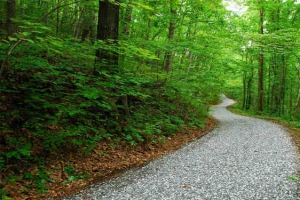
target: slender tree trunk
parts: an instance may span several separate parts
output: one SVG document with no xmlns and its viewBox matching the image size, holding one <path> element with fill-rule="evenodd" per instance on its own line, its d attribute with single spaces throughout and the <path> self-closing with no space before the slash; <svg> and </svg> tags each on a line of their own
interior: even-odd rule
<svg viewBox="0 0 300 200">
<path fill-rule="evenodd" d="M 176 13 L 177 15 L 176 8 L 175 10 L 171 4 L 170 13 L 171 11 L 171 18 L 169 26 L 169 32 L 168 37 L 169 41 L 172 41 L 174 39 L 175 33 L 175 22 L 176 24 L 174 17 L 175 19 Z M 171 70 L 172 66 L 172 51 L 168 51 L 170 50 L 166 51 L 164 61 L 163 68 L 168 74 Z"/>
<path fill-rule="evenodd" d="M 252 85 L 254 73 L 253 70 L 254 70 L 253 67 L 253 60 L 251 56 L 250 58 L 249 61 L 250 59 L 251 68 L 251 72 L 250 76 L 248 80 L 247 87 L 247 95 L 246 110 L 250 109 L 252 102 Z"/>
<path fill-rule="evenodd" d="M 0 42 L 2 42 L 2 41 L 6 36 L 6 30 L 5 23 L 3 19 L 0 19 Z"/>
<path fill-rule="evenodd" d="M 271 71 L 272 73 L 271 69 L 272 69 L 270 65 L 268 68 L 268 88 L 267 103 L 267 111 L 268 109 L 269 113 L 272 108 L 272 97 L 271 99 L 272 94 L 271 79 Z"/>
<path fill-rule="evenodd" d="M 127 5 L 125 12 L 124 25 L 122 31 L 125 40 L 127 40 L 129 38 L 130 32 L 130 25 L 132 18 L 132 11 L 133 9 L 131 3 L 132 5 L 132 0 L 128 0 Z M 129 106 L 128 97 L 129 96 L 125 95 L 121 97 L 122 104 L 124 109 L 124 113 L 126 117 L 130 116 L 130 111 Z M 120 57 L 121 62 L 125 63 L 125 49 L 123 53 Z M 142 63 L 141 60 L 142 59 L 139 59 L 138 64 L 137 71 L 139 71 Z M 122 65 L 124 65 L 123 63 Z"/>
<path fill-rule="evenodd" d="M 121 21 L 123 22 L 122 33 L 123 34 L 122 37 L 124 40 L 128 40 L 129 39 L 130 31 L 130 25 L 132 18 L 132 11 L 133 9 L 131 3 L 132 5 L 132 0 L 128 0 L 125 12 L 124 19 Z M 124 66 L 126 57 L 125 54 L 126 54 L 126 50 L 125 49 L 121 52 L 123 53 L 120 55 L 121 66 Z M 138 72 L 141 65 L 140 59 L 138 57 L 138 65 L 137 70 Z"/>
<path fill-rule="evenodd" d="M 12 36 L 16 31 L 16 26 L 14 22 L 11 20 L 16 17 L 16 0 L 7 0 L 6 8 L 7 16 L 6 23 L 7 37 Z"/>
<path fill-rule="evenodd" d="M 84 8 L 85 12 L 84 11 L 85 16 L 82 17 L 80 24 L 81 24 L 79 34 L 80 32 L 81 43 L 85 41 L 89 38 L 93 38 L 92 33 L 94 27 L 93 24 L 94 26 L 95 15 L 94 10 L 92 10 L 87 7 Z"/>
<path fill-rule="evenodd" d="M 73 33 L 73 37 L 76 38 L 77 38 L 78 32 L 78 26 L 79 18 L 78 20 L 79 12 L 79 2 L 76 0 L 75 1 L 74 20 L 73 25 L 74 23 Z"/>
<path fill-rule="evenodd" d="M 300 110 L 300 96 L 298 91 L 298 102 L 294 111 L 294 115 L 293 113 L 294 118 L 297 118 L 298 114 Z"/>
<path fill-rule="evenodd" d="M 286 64 L 285 57 L 286 56 L 282 55 L 282 71 L 281 76 L 282 74 L 281 81 L 280 94 L 281 104 L 281 108 L 280 113 L 284 115 L 285 113 L 285 104 L 286 98 L 285 100 L 286 88 L 286 83 L 287 69 Z"/>
<path fill-rule="evenodd" d="M 243 78 L 243 98 L 242 109 L 244 110 L 246 105 L 247 99 L 246 101 L 247 95 L 247 90 L 246 92 L 247 88 L 246 85 L 247 73 L 246 69 L 244 69 Z M 244 52 L 243 51 L 242 58 L 243 63 L 244 61 L 244 56 L 245 58 L 245 62 L 247 65 L 247 52 L 245 57 L 244 55 Z"/>
<path fill-rule="evenodd" d="M 128 0 L 127 6 L 126 8 L 125 15 L 124 24 L 122 32 L 125 36 L 129 36 L 130 34 L 130 28 L 129 28 L 131 20 L 132 20 L 132 12 L 133 8 L 131 4 L 132 4 L 132 0 Z"/>
<path fill-rule="evenodd" d="M 262 46 L 260 49 L 259 62 L 258 79 L 258 111 L 263 111 L 264 91 L 264 82 L 263 84 L 264 76 L 264 51 Z M 264 11 L 262 8 L 260 11 L 260 34 L 263 35 L 264 33 L 264 29 L 263 25 L 264 21 Z"/>
<path fill-rule="evenodd" d="M 150 38 L 150 34 L 152 25 L 151 24 L 152 22 L 151 17 L 149 17 L 147 23 L 146 39 L 147 40 L 151 39 Z"/>
<path fill-rule="evenodd" d="M 69 6 L 64 6 L 63 11 L 63 12 L 60 22 L 60 30 L 61 34 L 63 32 L 64 34 L 69 33 L 67 34 L 71 33 L 72 30 L 72 37 L 73 35 L 73 30 L 74 29 L 70 30 L 70 27 L 68 23 L 69 21 L 69 16 L 70 10 Z"/>
<path fill-rule="evenodd" d="M 192 58 L 193 56 L 192 52 L 187 49 L 184 49 L 182 53 L 182 54 L 181 58 L 180 63 L 181 68 L 184 62 L 184 57 L 185 59 L 186 55 L 188 55 L 188 63 L 187 72 L 186 72 L 188 76 L 192 62 Z M 186 34 L 186 40 L 190 40 L 189 39 L 191 35 L 192 29 L 191 25 L 192 27 L 192 19 L 190 19 L 190 20 Z"/>
<path fill-rule="evenodd" d="M 193 54 L 190 52 L 189 51 L 188 62 L 187 73 L 186 71 L 187 75 L 188 77 L 192 64 L 193 58 Z"/>
<path fill-rule="evenodd" d="M 294 100 L 293 95 L 293 85 L 291 82 L 290 87 L 290 94 L 289 109 L 289 113 L 292 113 L 293 111 L 293 98 Z"/>
<path fill-rule="evenodd" d="M 24 0 L 20 0 L 19 3 L 20 8 L 21 12 L 21 15 L 24 16 L 25 14 L 24 4 Z"/>
<path fill-rule="evenodd" d="M 274 114 L 278 113 L 278 109 L 280 105 L 279 98 L 279 85 L 278 81 L 280 80 L 279 76 L 278 67 L 277 57 L 276 54 L 272 54 L 271 59 L 271 65 L 273 73 L 272 93 L 271 99 L 272 103 L 270 111 L 270 114 Z"/>
<path fill-rule="evenodd" d="M 60 19 L 60 11 L 59 6 L 56 11 L 56 36 L 57 38 L 59 33 Z M 61 3 L 61 0 L 58 0 L 57 3 L 58 7 Z"/>
<path fill-rule="evenodd" d="M 247 96 L 247 90 L 246 92 L 247 88 L 246 86 L 247 80 L 246 82 L 247 77 L 247 73 L 248 72 L 244 71 L 243 76 L 243 98 L 242 109 L 245 110 L 246 106 L 247 98 L 246 100 Z"/>
</svg>

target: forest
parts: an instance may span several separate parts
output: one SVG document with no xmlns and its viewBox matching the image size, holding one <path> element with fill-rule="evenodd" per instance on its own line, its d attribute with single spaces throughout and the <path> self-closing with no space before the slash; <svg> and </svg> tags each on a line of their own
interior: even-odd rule
<svg viewBox="0 0 300 200">
<path fill-rule="evenodd" d="M 37 199 L 66 195 L 58 192 L 75 186 L 79 188 L 88 182 L 100 180 L 106 172 L 98 170 L 95 177 L 77 168 L 74 159 L 97 155 L 100 160 L 110 156 L 106 151 L 112 147 L 135 149 L 149 145 L 155 146 L 167 142 L 179 132 L 185 130 L 201 130 L 206 128 L 209 118 L 209 108 L 220 101 L 220 94 L 224 93 L 238 101 L 236 107 L 244 112 L 273 117 L 290 122 L 296 127 L 300 127 L 300 3 L 295 0 L 239 0 L 233 1 L 211 0 L 39 0 L 0 0 L 0 196 L 4 199 Z"/>
</svg>

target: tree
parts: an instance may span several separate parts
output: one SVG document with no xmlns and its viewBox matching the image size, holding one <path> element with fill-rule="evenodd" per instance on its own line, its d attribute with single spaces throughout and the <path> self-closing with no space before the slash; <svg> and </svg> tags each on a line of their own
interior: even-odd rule
<svg viewBox="0 0 300 200">
<path fill-rule="evenodd" d="M 130 24 L 132 20 L 132 10 L 133 12 L 132 1 L 134 0 L 128 0 L 125 12 L 125 16 L 123 22 L 124 22 L 122 33 L 126 36 L 128 37 L 130 33 Z"/>
<path fill-rule="evenodd" d="M 260 47 L 259 61 L 258 80 L 258 98 L 259 96 L 258 103 L 258 111 L 263 111 L 264 92 L 264 56 L 264 52 L 263 47 Z M 259 6 L 261 7 L 259 11 L 259 24 L 260 30 L 259 32 L 262 36 L 264 33 L 264 9 L 262 5 L 265 2 L 262 0 L 259 1 Z"/>
<path fill-rule="evenodd" d="M 175 16 L 176 17 L 177 12 L 176 10 L 178 2 L 175 0 L 170 0 L 170 19 L 168 31 L 168 41 L 171 42 L 174 40 L 175 32 L 176 20 Z M 163 65 L 163 69 L 168 73 L 170 72 L 172 65 L 172 52 L 168 50 L 167 50 L 165 54 L 165 56 Z"/>
<path fill-rule="evenodd" d="M 112 46 L 116 47 L 118 43 L 119 32 L 119 0 L 114 0 L 116 1 L 112 2 L 108 0 L 104 0 L 99 2 L 98 20 L 97 37 L 98 40 L 102 40 L 106 46 Z M 97 58 L 97 63 L 98 63 L 102 66 L 114 67 L 118 66 L 118 53 L 115 49 L 113 50 L 106 49 L 102 48 L 103 49 L 98 49 L 96 53 Z"/>
<path fill-rule="evenodd" d="M 11 20 L 16 17 L 16 0 L 7 0 L 6 9 L 7 9 L 6 12 L 7 14 L 6 23 L 7 37 L 12 36 L 16 31 L 16 26 L 14 22 Z"/>
<path fill-rule="evenodd" d="M 270 114 L 276 116 L 283 116 L 296 117 L 295 111 L 298 107 L 299 82 L 294 80 L 298 80 L 298 68 L 299 42 L 296 38 L 299 36 L 297 30 L 299 26 L 295 19 L 299 17 L 299 5 L 293 0 L 282 1 L 280 0 L 274 1 L 264 0 L 262 1 L 248 1 L 249 10 L 243 16 L 239 17 L 239 22 L 234 24 L 239 30 L 239 35 L 237 43 L 239 51 L 237 58 L 246 53 L 245 59 L 234 59 L 242 66 L 243 76 L 243 104 L 245 109 L 252 109 L 256 111 Z M 250 104 L 247 103 L 248 93 L 252 94 Z M 258 84 L 246 84 L 250 81 Z M 253 60 L 253 66 L 250 58 L 258 58 Z M 249 41 L 251 41 L 252 47 L 248 46 Z M 230 16 L 230 20 L 234 19 Z M 243 24 L 247 24 L 245 27 Z"/>
</svg>

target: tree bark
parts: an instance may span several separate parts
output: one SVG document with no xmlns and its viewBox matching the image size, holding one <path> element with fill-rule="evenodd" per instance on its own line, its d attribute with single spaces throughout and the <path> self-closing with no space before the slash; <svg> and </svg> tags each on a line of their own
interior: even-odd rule
<svg viewBox="0 0 300 200">
<path fill-rule="evenodd" d="M 246 110 L 249 110 L 251 106 L 252 100 L 252 85 L 254 72 L 253 71 L 253 60 L 251 56 L 249 60 L 250 61 L 251 69 L 250 77 L 248 78 L 247 87 L 247 96 L 246 107 L 245 105 Z"/>
<path fill-rule="evenodd" d="M 171 16 L 169 27 L 169 32 L 168 37 L 169 41 L 172 41 L 174 39 L 175 33 L 175 18 L 174 20 L 176 13 L 177 15 L 176 8 L 175 10 L 171 4 L 171 10 L 170 8 Z M 168 73 L 171 71 L 172 65 L 172 52 L 168 50 L 169 51 L 166 51 L 164 60 L 163 69 L 164 70 Z"/>
<path fill-rule="evenodd" d="M 16 0 L 7 0 L 6 8 L 7 16 L 6 23 L 7 37 L 12 36 L 16 31 L 16 26 L 14 22 L 11 20 L 16 17 Z"/>
<path fill-rule="evenodd" d="M 60 8 L 57 8 L 56 13 L 56 37 L 58 37 L 60 24 Z M 58 0 L 57 3 L 58 6 L 60 6 L 61 2 L 61 0 Z"/>
<path fill-rule="evenodd" d="M 287 69 L 285 57 L 285 55 L 282 55 L 282 67 L 281 78 L 280 93 L 281 107 L 280 114 L 283 115 L 285 114 L 285 110 L 286 96 L 286 83 Z"/>
<path fill-rule="evenodd" d="M 74 16 L 74 23 L 73 21 L 74 26 L 73 31 L 73 37 L 76 38 L 77 38 L 78 32 L 79 18 L 78 20 L 79 12 L 79 2 L 76 0 L 75 1 Z"/>
<path fill-rule="evenodd" d="M 112 67 L 114 67 L 118 66 L 118 52 L 114 51 L 116 47 L 118 42 L 118 38 L 119 34 L 118 35 L 119 23 L 119 6 L 118 4 L 119 0 L 115 0 L 115 2 L 110 2 L 109 0 L 105 0 L 103 1 L 99 1 L 98 25 L 97 32 L 97 39 L 100 40 L 104 41 L 106 46 L 112 46 L 112 50 L 104 49 L 104 48 L 96 50 L 96 58 L 97 56 L 96 64 L 100 64 L 101 67 L 108 67 L 112 70 L 111 66 Z M 96 72 L 96 68 L 94 68 L 94 72 Z"/>
<path fill-rule="evenodd" d="M 128 0 L 128 1 L 125 13 L 125 17 L 124 22 L 123 31 L 122 31 L 125 36 L 129 36 L 130 34 L 130 30 L 129 26 L 132 19 L 132 11 L 133 9 L 131 3 L 132 5 L 132 0 Z"/>
<path fill-rule="evenodd" d="M 295 109 L 293 114 L 294 118 L 297 118 L 298 114 L 300 110 L 300 97 L 299 97 L 298 98 L 298 102 Z M 299 96 L 299 93 L 298 95 Z"/>
<path fill-rule="evenodd" d="M 263 111 L 263 107 L 264 93 L 264 85 L 263 81 L 264 77 L 264 54 L 263 47 L 260 48 L 259 62 L 258 79 L 258 111 Z M 263 25 L 264 21 L 264 11 L 262 8 L 260 11 L 260 34 L 263 35 L 264 33 L 264 29 Z"/>
<path fill-rule="evenodd" d="M 244 111 L 246 107 L 247 97 L 247 86 L 246 88 L 247 84 L 246 86 L 247 80 L 246 82 L 247 74 L 246 69 L 243 74 L 243 99 L 242 108 Z"/>
<path fill-rule="evenodd" d="M 4 38 L 5 40 L 6 32 L 5 23 L 3 19 L 0 19 L 0 41 L 1 43 Z"/>
</svg>

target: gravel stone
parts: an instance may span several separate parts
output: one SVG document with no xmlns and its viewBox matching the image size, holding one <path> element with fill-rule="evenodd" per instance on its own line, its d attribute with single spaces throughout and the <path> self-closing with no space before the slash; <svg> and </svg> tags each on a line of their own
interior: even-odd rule
<svg viewBox="0 0 300 200">
<path fill-rule="evenodd" d="M 240 200 L 244 199 L 263 200 L 291 200 L 300 199 L 298 188 L 299 184 L 290 180 L 288 176 L 296 176 L 299 169 L 299 157 L 296 148 L 288 134 L 282 126 L 264 120 L 236 115 L 228 111 L 226 107 L 235 102 L 222 94 L 223 103 L 212 108 L 211 112 L 215 118 L 219 121 L 219 125 L 210 133 L 180 149 L 155 161 L 151 162 L 142 168 L 130 170 L 121 176 L 100 184 L 95 185 L 88 189 L 81 192 L 76 195 L 65 198 L 65 200 L 80 200 L 84 199 L 103 200 L 168 200 L 184 200 L 188 199 L 195 200 Z"/>
</svg>

